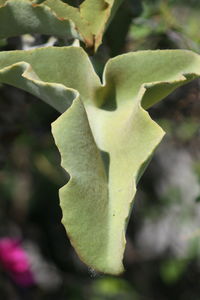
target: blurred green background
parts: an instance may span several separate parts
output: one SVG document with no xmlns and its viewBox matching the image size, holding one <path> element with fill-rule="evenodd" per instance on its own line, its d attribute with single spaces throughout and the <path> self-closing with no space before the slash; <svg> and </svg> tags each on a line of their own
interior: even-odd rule
<svg viewBox="0 0 200 300">
<path fill-rule="evenodd" d="M 59 116 L 54 110 L 29 94 L 9 86 L 1 86 L 0 93 L 0 231 L 0 237 L 14 237 L 19 239 L 30 257 L 37 283 L 30 287 L 23 288 L 14 283 L 7 272 L 0 265 L 0 299 L 5 300 L 44 300 L 151 300 L 200 300 L 200 294 L 200 90 L 199 81 L 197 80 L 174 92 L 164 101 L 150 110 L 150 115 L 168 132 L 139 184 L 133 211 L 128 228 L 127 239 L 127 247 L 124 260 L 126 272 L 119 277 L 105 276 L 87 268 L 77 257 L 71 246 L 61 222 L 62 215 L 59 205 L 58 190 L 67 180 L 66 175 L 59 165 L 60 157 L 50 132 L 50 124 Z M 143 0 L 125 0 L 107 31 L 102 45 L 95 56 L 91 58 L 97 72 L 101 76 L 104 65 L 110 57 L 126 52 L 149 49 L 188 49 L 200 53 L 200 0 Z M 0 41 L 0 50 L 26 49 L 43 45 L 52 41 L 49 37 L 39 35 L 25 36 Z M 53 38 L 56 45 L 67 44 L 71 41 L 63 41 Z"/>
</svg>

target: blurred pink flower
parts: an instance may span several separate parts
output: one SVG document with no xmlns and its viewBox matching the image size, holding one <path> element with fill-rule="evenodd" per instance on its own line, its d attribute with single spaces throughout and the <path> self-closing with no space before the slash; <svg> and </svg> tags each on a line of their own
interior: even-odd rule
<svg viewBox="0 0 200 300">
<path fill-rule="evenodd" d="M 19 240 L 10 237 L 0 238 L 0 263 L 4 269 L 10 276 L 16 284 L 26 287 L 30 286 L 34 284 L 34 278 L 31 270 L 28 256 L 26 252 L 22 247 Z"/>
</svg>

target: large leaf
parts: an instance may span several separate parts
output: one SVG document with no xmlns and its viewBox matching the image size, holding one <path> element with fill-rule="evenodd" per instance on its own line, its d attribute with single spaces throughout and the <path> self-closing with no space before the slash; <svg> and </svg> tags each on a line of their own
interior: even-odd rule
<svg viewBox="0 0 200 300">
<path fill-rule="evenodd" d="M 4 38 L 18 35 L 26 33 L 39 33 L 63 37 L 67 36 L 69 38 L 73 37 L 82 39 L 85 43 L 87 47 L 91 47 L 97 49 L 101 42 L 103 33 L 106 25 L 120 4 L 124 0 L 86 0 L 78 7 L 74 7 L 59 0 L 34 1 L 28 0 L 0 0 L 0 38 Z"/>
<path fill-rule="evenodd" d="M 60 198 L 63 215 L 63 223 L 72 243 L 82 260 L 91 267 L 102 272 L 113 274 L 118 274 L 124 270 L 122 262 L 125 245 L 125 231 L 136 189 L 136 184 L 148 162 L 154 150 L 160 142 L 164 134 L 163 130 L 153 121 L 145 109 L 159 101 L 175 89 L 200 75 L 200 57 L 192 52 L 181 50 L 153 51 L 145 51 L 125 54 L 112 59 L 106 65 L 102 84 L 93 69 L 88 57 L 82 49 L 73 47 L 55 48 L 49 48 L 26 51 L 0 52 L 0 82 L 11 84 L 34 94 L 59 110 L 63 114 L 52 124 L 52 131 L 58 148 L 61 154 L 62 166 L 70 174 L 70 182 L 60 189 Z"/>
</svg>

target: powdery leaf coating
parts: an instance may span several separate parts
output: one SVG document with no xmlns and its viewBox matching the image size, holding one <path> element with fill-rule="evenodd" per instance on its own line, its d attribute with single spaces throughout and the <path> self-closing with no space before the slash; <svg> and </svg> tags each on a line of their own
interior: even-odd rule
<svg viewBox="0 0 200 300">
<path fill-rule="evenodd" d="M 153 152 L 162 139 L 164 132 L 150 117 L 145 109 L 161 100 L 175 89 L 200 75 L 200 56 L 192 52 L 183 50 L 144 51 L 125 54 L 109 60 L 104 70 L 103 85 L 95 73 L 88 57 L 81 48 L 71 47 L 55 48 L 50 47 L 28 51 L 0 52 L 0 82 L 10 84 L 30 92 L 54 107 L 63 114 L 52 124 L 52 132 L 57 146 L 61 154 L 61 163 L 63 167 L 70 175 L 70 181 L 60 189 L 60 201 L 63 213 L 62 221 L 70 238 L 71 242 L 81 259 L 88 265 L 98 271 L 116 275 L 124 271 L 122 263 L 125 245 L 125 232 L 132 205 L 133 199 L 136 192 L 136 184 L 151 157 Z"/>
</svg>

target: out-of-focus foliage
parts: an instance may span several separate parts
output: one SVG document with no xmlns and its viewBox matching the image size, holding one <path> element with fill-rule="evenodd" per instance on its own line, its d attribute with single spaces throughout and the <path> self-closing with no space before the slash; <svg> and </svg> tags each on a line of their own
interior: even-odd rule
<svg viewBox="0 0 200 300">
<path fill-rule="evenodd" d="M 134 291 L 134 290 L 125 280 L 116 278 L 108 277 L 106 277 L 101 279 L 97 279 L 92 286 L 91 295 L 89 299 L 92 300 L 102 300 L 106 299 L 111 300 L 118 300 L 122 299 L 129 300 L 137 300 L 139 299 L 138 295 Z"/>
<path fill-rule="evenodd" d="M 159 0 L 155 1 L 143 1 L 143 13 L 139 17 L 135 19 L 130 29 L 130 35 L 133 40 L 131 44 L 131 48 L 136 49 L 155 49 L 159 48 L 163 49 L 170 48 L 184 48 L 193 50 L 199 52 L 200 48 L 199 21 L 199 13 L 200 5 L 199 1 L 164 1 Z"/>
</svg>

